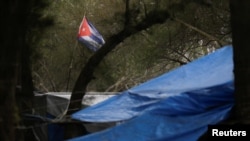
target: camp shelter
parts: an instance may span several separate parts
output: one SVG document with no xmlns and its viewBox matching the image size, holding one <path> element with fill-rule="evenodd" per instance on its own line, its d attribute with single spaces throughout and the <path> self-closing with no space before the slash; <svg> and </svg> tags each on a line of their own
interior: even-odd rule
<svg viewBox="0 0 250 141">
<path fill-rule="evenodd" d="M 34 102 L 33 113 L 26 112 L 22 113 L 22 118 L 23 120 L 22 127 L 18 128 L 18 133 L 25 133 L 24 140 L 43 141 L 61 141 L 69 137 L 67 136 L 72 136 L 70 131 L 71 129 L 73 133 L 75 130 L 79 130 L 74 135 L 81 133 L 89 133 L 98 131 L 113 125 L 113 123 L 98 124 L 92 123 L 81 122 L 77 122 L 70 120 L 66 120 L 63 118 L 65 114 L 70 100 L 71 92 L 46 92 L 48 93 L 40 92 L 36 92 L 35 90 L 34 95 L 35 93 Z M 113 96 L 118 93 L 112 92 L 87 92 L 82 101 L 82 106 L 87 107 L 98 103 Z"/>
<path fill-rule="evenodd" d="M 48 113 L 54 116 L 59 116 L 65 112 L 69 103 L 71 92 L 48 92 L 44 94 L 46 97 L 47 113 Z M 98 103 L 111 97 L 115 95 L 117 93 L 115 92 L 87 92 L 83 99 L 82 98 L 82 103 L 83 107 L 87 107 Z"/>
<path fill-rule="evenodd" d="M 197 140 L 207 131 L 208 125 L 212 125 L 217 124 L 227 119 L 234 104 L 234 92 L 233 55 L 233 50 L 231 45 L 228 45 L 216 50 L 215 52 L 209 54 L 171 71 L 132 88 L 99 103 L 81 110 L 75 113 L 73 113 L 71 117 L 76 120 L 82 121 L 99 123 L 112 122 L 117 122 L 118 124 L 102 131 L 70 139 L 69 141 L 142 141 L 163 141 L 167 140 L 174 141 L 193 141 Z"/>
</svg>

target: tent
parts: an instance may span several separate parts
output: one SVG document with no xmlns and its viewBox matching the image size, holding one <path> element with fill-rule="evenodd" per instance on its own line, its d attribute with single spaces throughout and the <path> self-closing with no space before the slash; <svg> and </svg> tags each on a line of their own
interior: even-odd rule
<svg viewBox="0 0 250 141">
<path fill-rule="evenodd" d="M 35 91 L 34 104 L 34 113 L 30 114 L 31 113 L 22 113 L 22 118 L 24 122 L 23 125 L 24 128 L 19 129 L 18 132 L 23 133 L 30 132 L 24 136 L 25 140 L 44 141 L 60 141 L 67 137 L 65 134 L 67 134 L 66 127 L 73 125 L 80 127 L 74 130 L 82 130 L 82 132 L 86 132 L 84 130 L 88 129 L 88 132 L 95 132 L 113 125 L 112 123 L 104 124 L 95 124 L 75 123 L 71 121 L 64 120 L 63 117 L 67 109 L 69 103 L 71 92 L 53 92 L 43 93 Z M 112 92 L 87 92 L 82 101 L 82 106 L 87 107 L 100 102 L 113 96 L 118 93 Z"/>
<path fill-rule="evenodd" d="M 118 124 L 102 131 L 70 139 L 68 141 L 81 141 L 85 140 L 90 141 L 145 141 L 163 141 L 167 140 L 176 141 L 180 141 L 184 140 L 193 141 L 198 139 L 207 131 L 208 125 L 213 125 L 227 119 L 234 104 L 234 88 L 233 59 L 232 61 L 233 51 L 231 44 L 222 48 L 218 49 L 214 52 L 209 54 L 171 71 L 148 81 L 140 85 L 134 87 L 108 99 L 72 114 L 72 118 L 76 120 L 90 122 L 97 122 L 101 123 L 110 122 L 116 122 Z"/>
</svg>

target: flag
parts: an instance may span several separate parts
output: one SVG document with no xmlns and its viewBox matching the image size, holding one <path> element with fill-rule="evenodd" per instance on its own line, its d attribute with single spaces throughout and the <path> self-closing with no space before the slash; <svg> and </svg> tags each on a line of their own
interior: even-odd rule
<svg viewBox="0 0 250 141">
<path fill-rule="evenodd" d="M 79 41 L 85 45 L 90 49 L 94 51 L 96 51 L 103 46 L 105 42 L 102 36 L 93 25 L 92 23 L 91 25 L 91 21 L 90 23 L 87 18 L 84 15 L 84 17 L 79 28 L 78 36 L 77 37 Z"/>
</svg>

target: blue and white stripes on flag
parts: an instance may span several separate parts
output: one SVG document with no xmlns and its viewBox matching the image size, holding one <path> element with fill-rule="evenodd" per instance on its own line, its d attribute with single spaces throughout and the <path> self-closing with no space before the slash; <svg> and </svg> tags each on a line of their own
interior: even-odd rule
<svg viewBox="0 0 250 141">
<path fill-rule="evenodd" d="M 93 25 L 92 23 L 91 25 L 91 21 L 90 23 L 85 16 L 84 17 L 79 28 L 78 36 L 77 36 L 79 41 L 83 43 L 85 45 L 90 49 L 94 51 L 96 51 L 102 47 L 105 43 L 105 42 L 102 36 Z"/>
</svg>

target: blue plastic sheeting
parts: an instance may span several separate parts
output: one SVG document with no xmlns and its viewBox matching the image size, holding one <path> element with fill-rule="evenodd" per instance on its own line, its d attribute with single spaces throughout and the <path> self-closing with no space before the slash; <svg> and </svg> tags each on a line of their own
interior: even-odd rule
<svg viewBox="0 0 250 141">
<path fill-rule="evenodd" d="M 140 85 L 126 91 L 105 101 L 77 112 L 72 115 L 72 118 L 77 120 L 93 122 L 106 122 L 123 121 L 121 124 L 103 131 L 80 137 L 72 139 L 70 141 L 79 141 L 83 140 L 94 141 L 98 140 L 99 141 L 105 140 L 106 141 L 138 141 L 183 140 L 189 140 L 187 141 L 197 140 L 207 129 L 207 125 L 215 124 L 226 119 L 227 118 L 234 103 L 234 99 L 233 95 L 234 91 L 234 87 L 233 82 L 234 78 L 233 71 L 233 52 L 231 46 L 226 46 L 206 56 L 200 58 L 190 63 Z"/>
</svg>

